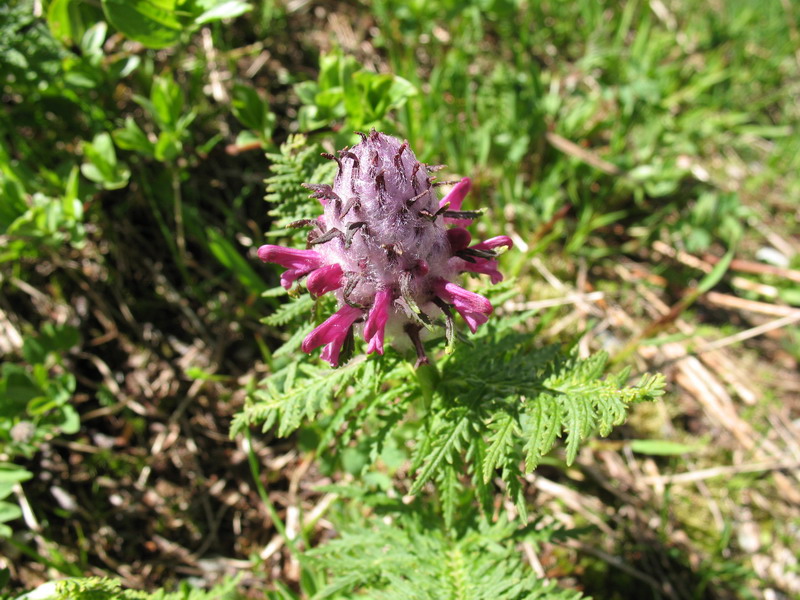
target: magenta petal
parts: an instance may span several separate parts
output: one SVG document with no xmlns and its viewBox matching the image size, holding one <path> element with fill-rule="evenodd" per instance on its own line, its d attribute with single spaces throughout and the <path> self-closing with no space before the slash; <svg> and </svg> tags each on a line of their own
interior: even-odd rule
<svg viewBox="0 0 800 600">
<path fill-rule="evenodd" d="M 467 261 L 462 261 L 460 268 L 462 272 L 466 271 L 488 275 L 490 276 L 492 284 L 497 284 L 503 280 L 503 275 L 498 269 L 498 264 L 496 260 L 477 259 L 475 263 L 471 263 Z"/>
<path fill-rule="evenodd" d="M 312 272 L 307 279 L 306 284 L 307 289 L 315 296 L 320 296 L 330 291 L 340 288 L 342 284 L 342 280 L 343 270 L 339 264 L 329 264 L 321 267 Z"/>
<path fill-rule="evenodd" d="M 318 267 L 322 257 L 316 251 L 310 250 L 293 249 L 275 245 L 263 245 L 258 250 L 258 255 L 261 260 L 265 262 L 272 262 L 288 268 L 294 268 L 299 265 L 304 264 L 313 264 L 313 268 Z"/>
<path fill-rule="evenodd" d="M 294 281 L 300 277 L 316 269 L 322 265 L 322 257 L 316 252 L 312 250 L 300 250 L 274 245 L 263 245 L 258 250 L 258 256 L 262 261 L 276 263 L 288 269 L 281 275 L 281 284 L 284 288 L 289 289 Z"/>
<path fill-rule="evenodd" d="M 368 343 L 367 354 L 377 352 L 382 355 L 384 351 L 383 347 L 385 330 L 385 326 L 388 319 L 391 300 L 391 293 L 387 290 L 381 290 L 376 293 L 374 303 L 367 320 L 364 330 L 364 338 Z"/>
<path fill-rule="evenodd" d="M 321 357 L 335 367 L 338 363 L 339 354 L 348 332 L 353 323 L 363 314 L 361 309 L 345 305 L 311 332 L 303 341 L 301 347 L 303 352 L 309 353 L 314 349 L 322 345 L 326 345 Z"/>
<path fill-rule="evenodd" d="M 473 249 L 480 250 L 493 250 L 497 248 L 504 247 L 510 250 L 513 246 L 513 242 L 509 236 L 500 235 L 489 239 L 472 246 Z"/>
<path fill-rule="evenodd" d="M 459 227 L 448 229 L 446 233 L 453 253 L 457 252 L 468 247 L 471 240 L 471 234 L 466 229 Z"/>
<path fill-rule="evenodd" d="M 468 291 L 453 283 L 441 279 L 434 282 L 433 288 L 436 294 L 448 304 L 452 304 L 465 320 L 474 334 L 478 326 L 488 321 L 488 316 L 492 313 L 493 309 L 490 302 L 484 297 L 478 294 Z"/>
<path fill-rule="evenodd" d="M 458 268 L 462 271 L 474 272 L 489 275 L 493 284 L 496 284 L 503 280 L 503 276 L 498 269 L 498 264 L 495 259 L 474 258 L 474 262 L 462 260 L 458 263 Z M 491 251 L 500 248 L 509 248 L 513 247 L 513 241 L 507 236 L 497 236 L 471 246 L 470 249 L 478 250 Z"/>
<path fill-rule="evenodd" d="M 468 177 L 464 177 L 451 190 L 440 202 L 439 209 L 449 202 L 449 210 L 461 210 L 462 203 L 465 197 L 471 188 L 471 181 Z"/>
<path fill-rule="evenodd" d="M 339 357 L 342 343 L 337 346 L 333 341 L 324 347 L 320 355 L 322 359 L 330 363 L 334 367 L 338 365 Z"/>
<path fill-rule="evenodd" d="M 461 210 L 462 203 L 465 197 L 471 188 L 471 179 L 465 176 L 459 183 L 455 185 L 449 193 L 440 201 L 439 208 L 443 207 L 449 202 L 449 210 L 457 211 Z M 444 218 L 444 223 L 455 225 L 459 227 L 466 227 L 470 225 L 472 221 L 471 219 L 460 219 Z"/>
</svg>

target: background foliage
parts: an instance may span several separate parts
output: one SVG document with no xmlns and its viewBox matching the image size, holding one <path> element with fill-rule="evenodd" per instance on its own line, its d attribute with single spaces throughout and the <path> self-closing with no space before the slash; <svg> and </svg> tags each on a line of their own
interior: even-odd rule
<svg viewBox="0 0 800 600">
<path fill-rule="evenodd" d="M 557 2 L 524 0 L 309 2 L 220 0 L 8 0 L 0 8 L 0 594 L 11 599 L 44 583 L 39 598 L 341 597 L 546 598 L 735 598 L 800 597 L 798 511 L 800 310 L 798 84 L 800 80 L 800 16 L 791 2 Z M 398 352 L 332 369 L 298 352 L 301 339 L 329 308 L 276 289 L 278 272 L 257 262 L 254 250 L 266 239 L 300 246 L 303 235 L 285 226 L 318 210 L 299 183 L 325 181 L 332 172 L 318 154 L 355 143 L 354 130 L 372 127 L 409 140 L 420 159 L 474 180 L 466 208 L 483 208 L 482 235 L 509 234 L 516 244 L 500 265 L 511 281 L 491 289 L 498 318 L 445 355 L 440 339 L 428 343 L 438 368 L 413 371 Z"/>
</svg>

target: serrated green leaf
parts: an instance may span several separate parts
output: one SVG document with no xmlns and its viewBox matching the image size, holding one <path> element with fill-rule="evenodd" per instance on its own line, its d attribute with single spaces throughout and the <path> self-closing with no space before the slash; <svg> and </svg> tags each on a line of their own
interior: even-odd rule
<svg viewBox="0 0 800 600">
<path fill-rule="evenodd" d="M 499 417 L 489 427 L 492 432 L 489 437 L 490 443 L 485 456 L 482 469 L 484 482 L 488 482 L 491 478 L 495 470 L 503 465 L 505 460 L 516 441 L 516 427 L 517 423 L 516 419 L 512 414 L 506 413 L 501 413 Z"/>
<path fill-rule="evenodd" d="M 435 430 L 432 434 L 431 450 L 415 479 L 409 494 L 413 495 L 418 494 L 424 485 L 433 477 L 443 462 L 452 462 L 452 453 L 458 449 L 461 440 L 469 425 L 469 413 L 465 410 L 461 410 L 457 419 L 451 419 L 440 429 Z"/>
<path fill-rule="evenodd" d="M 561 415 L 559 406 L 555 399 L 548 394 L 542 394 L 526 402 L 526 409 L 527 419 L 526 424 L 523 428 L 523 434 L 526 438 L 524 447 L 526 455 L 526 471 L 530 472 L 537 467 L 541 459 L 553 446 L 561 428 Z"/>
<path fill-rule="evenodd" d="M 296 299 L 285 303 L 280 306 L 271 314 L 262 319 L 263 323 L 273 326 L 282 326 L 299 319 L 310 315 L 314 305 L 314 299 L 309 295 L 303 295 Z"/>
</svg>

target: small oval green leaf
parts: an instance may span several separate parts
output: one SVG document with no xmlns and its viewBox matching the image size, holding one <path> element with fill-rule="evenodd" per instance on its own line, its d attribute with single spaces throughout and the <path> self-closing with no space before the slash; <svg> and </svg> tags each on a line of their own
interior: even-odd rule
<svg viewBox="0 0 800 600">
<path fill-rule="evenodd" d="M 641 454 L 664 456 L 675 456 L 692 453 L 697 451 L 698 447 L 665 440 L 634 440 L 630 442 L 630 448 L 635 452 Z"/>
<path fill-rule="evenodd" d="M 179 41 L 184 29 L 182 24 L 177 17 L 176 9 L 174 0 L 102 0 L 103 10 L 109 22 L 118 30 L 131 39 L 141 43 L 149 48 L 158 49 L 167 47 Z"/>
</svg>

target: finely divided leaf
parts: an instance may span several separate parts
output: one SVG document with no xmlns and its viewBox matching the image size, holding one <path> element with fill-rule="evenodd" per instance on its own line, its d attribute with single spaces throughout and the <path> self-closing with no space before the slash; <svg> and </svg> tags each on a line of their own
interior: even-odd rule
<svg viewBox="0 0 800 600">
<path fill-rule="evenodd" d="M 495 470 L 503 465 L 507 456 L 512 452 L 518 435 L 517 419 L 511 413 L 502 413 L 489 427 L 492 432 L 490 436 L 490 444 L 485 456 L 482 469 L 484 482 L 488 482 L 494 473 Z"/>
</svg>

